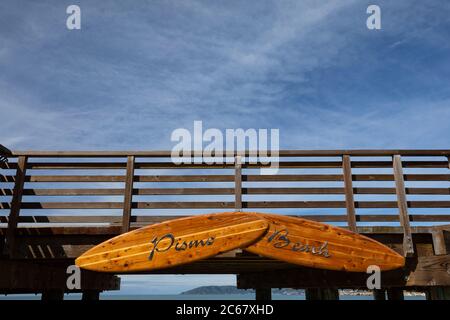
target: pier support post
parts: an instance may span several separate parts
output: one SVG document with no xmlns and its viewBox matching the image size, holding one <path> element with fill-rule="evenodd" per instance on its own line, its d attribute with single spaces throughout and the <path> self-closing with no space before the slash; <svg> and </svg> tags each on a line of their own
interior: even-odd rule
<svg viewBox="0 0 450 320">
<path fill-rule="evenodd" d="M 375 289 L 374 291 L 373 289 L 373 294 L 374 300 L 386 300 L 386 291 L 382 289 Z"/>
<path fill-rule="evenodd" d="M 64 291 L 62 290 L 48 290 L 50 291 L 45 291 L 42 293 L 41 300 L 46 301 L 55 301 L 64 300 Z"/>
<path fill-rule="evenodd" d="M 339 291 L 336 289 L 324 289 L 314 288 L 310 288 L 305 290 L 305 294 L 306 300 L 339 300 Z"/>
<path fill-rule="evenodd" d="M 255 291 L 255 300 L 260 301 L 269 301 L 272 299 L 271 288 L 257 288 Z"/>
<path fill-rule="evenodd" d="M 95 301 L 99 300 L 100 296 L 100 291 L 92 290 L 85 290 L 87 291 L 83 291 L 82 296 L 82 300 L 85 301 Z"/>
<path fill-rule="evenodd" d="M 404 300 L 404 296 L 403 289 L 401 288 L 391 288 L 387 290 L 388 301 L 389 300 Z"/>
<path fill-rule="evenodd" d="M 430 287 L 426 293 L 427 300 L 450 300 L 450 287 Z"/>
</svg>

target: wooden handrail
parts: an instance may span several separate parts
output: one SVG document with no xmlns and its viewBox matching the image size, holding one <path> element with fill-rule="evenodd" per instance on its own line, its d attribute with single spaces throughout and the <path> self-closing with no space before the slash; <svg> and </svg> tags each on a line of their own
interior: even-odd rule
<svg viewBox="0 0 450 320">
<path fill-rule="evenodd" d="M 359 149 L 355 150 L 279 150 L 279 157 L 342 157 L 343 155 L 369 157 L 374 156 L 392 156 L 396 155 L 407 156 L 450 156 L 450 149 L 398 149 L 380 150 Z M 125 157 L 129 156 L 155 158 L 162 158 L 171 157 L 171 151 L 166 150 L 154 151 L 28 151 L 18 150 L 11 152 L 11 156 L 48 157 L 64 157 L 68 158 L 73 157 Z M 238 151 L 232 152 L 226 151 L 227 155 L 234 156 L 238 155 L 247 156 L 251 154 L 255 154 L 255 151 Z M 194 157 L 203 155 L 201 151 L 192 151 L 191 154 Z M 270 156 L 270 151 L 262 151 Z"/>
</svg>

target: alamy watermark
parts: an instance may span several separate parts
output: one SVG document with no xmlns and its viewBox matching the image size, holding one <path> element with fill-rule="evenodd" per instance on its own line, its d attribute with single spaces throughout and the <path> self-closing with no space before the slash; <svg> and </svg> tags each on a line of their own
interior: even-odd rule
<svg viewBox="0 0 450 320">
<path fill-rule="evenodd" d="M 366 273 L 371 275 L 367 278 L 366 284 L 367 288 L 371 290 L 377 289 L 381 289 L 381 270 L 379 266 L 375 265 L 370 265 L 367 269 Z"/>
<path fill-rule="evenodd" d="M 376 5 L 369 5 L 366 11 L 367 14 L 370 14 L 366 21 L 366 25 L 369 30 L 380 30 L 381 28 L 381 10 L 380 6 Z"/>
<path fill-rule="evenodd" d="M 171 135 L 171 141 L 178 143 L 172 148 L 171 155 L 172 162 L 176 164 L 199 164 L 203 163 L 210 164 L 233 164 L 235 160 L 233 156 L 240 156 L 242 163 L 261 164 L 260 174 L 265 175 L 273 175 L 277 173 L 279 168 L 279 129 L 227 129 L 224 132 L 216 128 L 209 128 L 204 130 L 202 121 L 194 121 L 193 130 L 182 128 L 175 129 Z"/>
<path fill-rule="evenodd" d="M 67 278 L 66 283 L 67 289 L 72 290 L 77 290 L 81 289 L 81 271 L 79 267 L 75 265 L 69 265 L 67 268 L 66 272 L 69 276 Z"/>
<path fill-rule="evenodd" d="M 66 18 L 66 26 L 68 30 L 80 30 L 81 28 L 81 8 L 77 5 L 69 5 L 66 10 L 66 13 L 70 15 Z"/>
</svg>

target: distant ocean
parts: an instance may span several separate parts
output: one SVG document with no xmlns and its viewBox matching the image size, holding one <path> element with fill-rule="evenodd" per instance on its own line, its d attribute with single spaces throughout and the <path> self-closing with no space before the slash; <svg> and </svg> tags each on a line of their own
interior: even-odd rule
<svg viewBox="0 0 450 320">
<path fill-rule="evenodd" d="M 101 300 L 254 300 L 255 298 L 254 294 L 230 294 L 198 295 L 186 295 L 188 294 L 181 295 L 177 294 L 173 295 L 133 295 L 105 294 L 100 297 Z M 30 295 L 16 295 L 0 296 L 0 300 L 40 300 L 40 295 Z M 290 295 L 272 294 L 272 300 L 305 300 L 305 295 Z M 356 296 L 344 295 L 340 296 L 340 300 L 373 300 L 373 296 Z M 64 300 L 80 300 L 82 295 L 76 294 L 71 294 L 69 295 L 65 295 Z M 405 300 L 425 300 L 425 296 L 405 296 Z"/>
</svg>

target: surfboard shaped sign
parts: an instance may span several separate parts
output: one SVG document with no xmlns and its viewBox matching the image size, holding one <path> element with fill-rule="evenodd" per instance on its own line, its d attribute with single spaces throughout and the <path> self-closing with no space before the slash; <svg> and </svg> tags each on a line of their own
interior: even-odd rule
<svg viewBox="0 0 450 320">
<path fill-rule="evenodd" d="M 176 266 L 207 258 L 235 249 L 245 247 L 257 241 L 265 234 L 268 228 L 268 223 L 263 217 L 236 212 L 231 212 L 187 217 L 147 226 L 118 236 L 104 242 L 89 250 L 75 260 L 76 265 L 87 270 L 107 272 L 126 272 L 147 271 Z"/>
<path fill-rule="evenodd" d="M 381 243 L 365 236 L 337 227 L 309 220 L 281 215 L 252 213 L 256 216 L 263 218 L 269 222 L 269 229 L 263 238 L 257 242 L 245 248 L 246 251 L 263 256 L 303 266 L 323 269 L 356 272 L 366 272 L 369 265 L 376 265 L 383 271 L 404 267 L 405 261 L 404 257 Z"/>
</svg>

